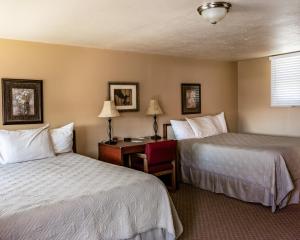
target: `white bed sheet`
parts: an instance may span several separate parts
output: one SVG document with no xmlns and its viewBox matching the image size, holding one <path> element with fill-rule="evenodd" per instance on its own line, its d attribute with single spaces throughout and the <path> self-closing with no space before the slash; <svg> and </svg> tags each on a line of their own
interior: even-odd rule
<svg viewBox="0 0 300 240">
<path fill-rule="evenodd" d="M 175 209 L 163 184 L 154 176 L 123 167 L 112 165 L 73 153 L 69 153 L 38 161 L 31 161 L 0 166 L 0 240 L 27 239 L 63 239 L 82 240 L 87 239 L 91 240 L 108 239 L 135 239 L 138 234 L 153 230 L 163 230 L 166 239 L 174 239 L 182 233 L 182 226 Z"/>
</svg>

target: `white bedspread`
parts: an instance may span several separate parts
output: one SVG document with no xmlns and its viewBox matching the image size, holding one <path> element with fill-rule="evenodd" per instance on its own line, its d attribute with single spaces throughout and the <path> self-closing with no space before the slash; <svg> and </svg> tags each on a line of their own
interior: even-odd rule
<svg viewBox="0 0 300 240">
<path fill-rule="evenodd" d="M 291 203 L 299 203 L 299 193 L 297 190 L 298 198 L 296 195 L 292 196 L 296 181 L 300 179 L 300 138 L 249 134 L 227 133 L 200 139 L 195 139 L 181 140 L 179 143 L 182 177 L 183 181 L 187 183 L 191 183 L 204 189 L 220 193 L 224 193 L 229 196 L 237 198 L 244 201 L 261 203 L 266 206 L 272 206 L 272 211 L 275 211 L 277 207 L 282 208 Z"/>
<path fill-rule="evenodd" d="M 29 239 L 39 239 L 43 240 L 54 239 L 72 240 L 127 239 L 134 238 L 137 234 L 149 231 L 153 229 L 163 229 L 168 236 L 177 237 L 182 231 L 182 226 L 164 185 L 154 176 L 126 168 L 109 164 L 72 153 L 68 153 L 52 158 L 0 166 L 0 240 Z"/>
</svg>

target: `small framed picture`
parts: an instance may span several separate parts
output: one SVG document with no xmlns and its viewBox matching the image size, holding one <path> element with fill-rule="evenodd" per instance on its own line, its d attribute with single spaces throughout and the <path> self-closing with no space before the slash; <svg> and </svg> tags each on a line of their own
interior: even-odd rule
<svg viewBox="0 0 300 240">
<path fill-rule="evenodd" d="M 2 81 L 2 107 L 3 123 L 4 125 L 19 124 L 26 124 L 43 123 L 43 80 L 11 79 L 4 78 Z"/>
<path fill-rule="evenodd" d="M 199 84 L 187 84 L 183 83 L 182 85 L 181 83 L 181 100 L 182 110 L 182 114 L 194 114 L 201 113 L 201 85 Z"/>
<path fill-rule="evenodd" d="M 138 83 L 130 82 L 109 82 L 109 100 L 114 100 L 117 110 L 121 112 L 130 112 L 139 111 L 139 87 Z"/>
</svg>

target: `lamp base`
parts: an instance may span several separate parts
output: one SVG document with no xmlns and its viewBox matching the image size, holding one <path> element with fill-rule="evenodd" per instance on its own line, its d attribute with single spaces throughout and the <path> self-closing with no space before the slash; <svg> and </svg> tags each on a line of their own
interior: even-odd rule
<svg viewBox="0 0 300 240">
<path fill-rule="evenodd" d="M 150 137 L 152 138 L 150 139 L 155 140 L 160 140 L 162 138 L 158 135 L 155 135 Z"/>
<path fill-rule="evenodd" d="M 112 145 L 116 145 L 117 143 L 117 141 L 113 140 L 109 141 L 106 141 L 105 144 Z"/>
</svg>

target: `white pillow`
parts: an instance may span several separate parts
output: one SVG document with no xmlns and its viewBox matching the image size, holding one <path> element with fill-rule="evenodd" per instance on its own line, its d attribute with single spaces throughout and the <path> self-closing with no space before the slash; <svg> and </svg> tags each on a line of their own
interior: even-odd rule
<svg viewBox="0 0 300 240">
<path fill-rule="evenodd" d="M 196 137 L 191 127 L 187 121 L 170 120 L 174 134 L 177 140 L 185 139 L 194 138 Z"/>
<path fill-rule="evenodd" d="M 226 123 L 224 115 L 224 112 L 221 112 L 221 113 L 214 116 L 209 116 L 209 117 L 213 122 L 216 126 L 220 134 L 221 133 L 226 133 L 228 132 Z"/>
<path fill-rule="evenodd" d="M 3 164 L 20 162 L 32 160 L 42 159 L 55 156 L 50 140 L 48 132 L 49 125 L 42 127 L 43 128 L 24 130 L 11 131 L 5 130 L 0 130 L 0 155 L 1 153 L 0 163 Z"/>
<path fill-rule="evenodd" d="M 186 118 L 191 127 L 194 132 L 195 136 L 199 138 L 202 138 L 219 134 L 219 132 L 216 126 L 213 122 L 209 117 L 196 117 L 198 118 L 189 119 L 191 118 Z"/>
<path fill-rule="evenodd" d="M 50 130 L 50 134 L 52 141 L 54 150 L 56 154 L 63 153 L 72 152 L 73 150 L 73 135 L 74 123 L 70 123 L 60 128 L 52 129 Z"/>
</svg>

